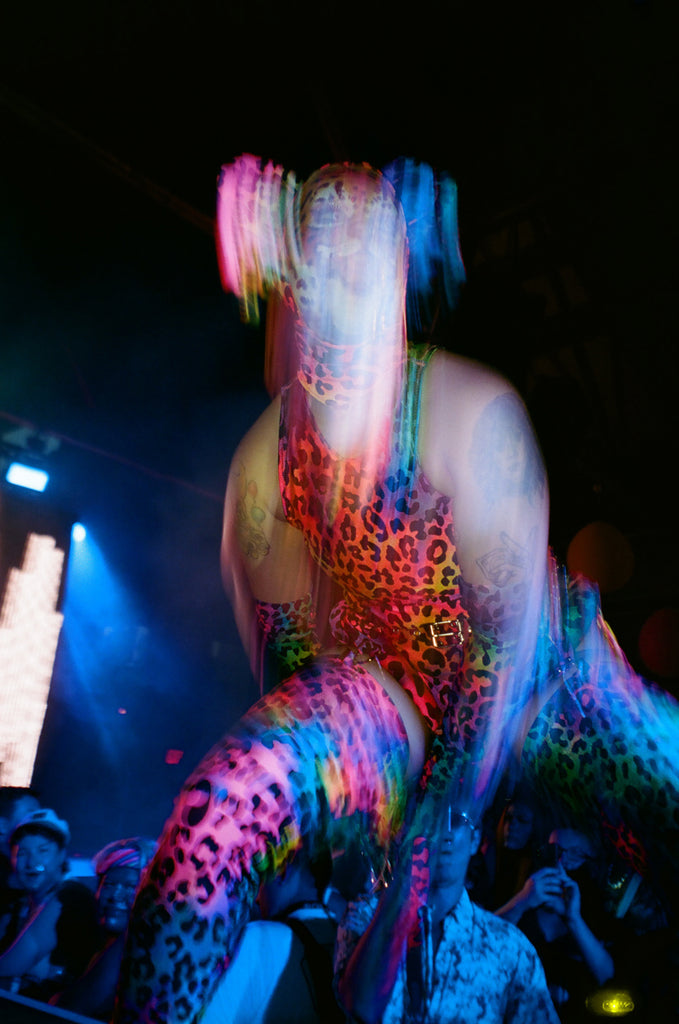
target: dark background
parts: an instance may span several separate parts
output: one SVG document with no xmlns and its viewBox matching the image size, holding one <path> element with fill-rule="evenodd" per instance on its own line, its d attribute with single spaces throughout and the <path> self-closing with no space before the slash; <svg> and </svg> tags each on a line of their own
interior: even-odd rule
<svg viewBox="0 0 679 1024">
<path fill-rule="evenodd" d="M 497 366 L 513 380 L 528 404 L 542 443 L 552 488 L 552 542 L 564 558 L 571 538 L 590 521 L 603 520 L 620 530 L 635 558 L 628 582 L 604 596 L 604 609 L 632 662 L 646 672 L 637 648 L 640 627 L 657 608 L 676 607 L 677 337 L 677 92 L 673 1 L 417 5 L 404 12 L 383 4 L 163 3 L 37 3 L 6 13 L 0 39 L 0 260 L 0 432 L 6 453 L 17 429 L 28 426 L 33 449 L 56 437 L 49 492 L 23 501 L 26 516 L 52 516 L 61 531 L 77 518 L 87 525 L 99 567 L 81 592 L 76 575 L 67 584 L 66 615 L 35 779 L 45 801 L 72 822 L 75 850 L 88 854 L 119 835 L 158 833 L 185 776 L 207 748 L 257 695 L 218 576 L 221 504 L 230 457 L 241 434 L 264 406 L 262 331 L 241 327 L 235 300 L 220 290 L 212 234 L 215 180 L 221 163 L 244 151 L 271 158 L 302 176 L 329 159 L 366 160 L 379 166 L 402 154 L 453 172 L 459 184 L 462 247 L 470 279 L 460 308 L 436 340 Z M 6 535 L 18 498 L 6 487 L 0 495 Z M 165 763 L 168 749 L 184 752 L 178 764 Z"/>
</svg>

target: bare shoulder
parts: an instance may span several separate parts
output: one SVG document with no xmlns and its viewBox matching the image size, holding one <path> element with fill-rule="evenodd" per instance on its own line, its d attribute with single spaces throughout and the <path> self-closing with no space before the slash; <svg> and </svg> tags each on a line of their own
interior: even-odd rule
<svg viewBox="0 0 679 1024">
<path fill-rule="evenodd" d="M 453 502 L 458 555 L 466 583 L 500 586 L 523 575 L 537 582 L 544 563 L 548 523 L 548 487 L 542 457 L 527 410 L 515 388 L 502 375 L 478 362 L 438 352 L 430 362 L 423 386 L 419 456 L 424 473 L 439 491 L 449 496 Z"/>
<path fill-rule="evenodd" d="M 477 361 L 444 351 L 437 351 L 432 357 L 426 371 L 423 383 L 420 458 L 423 468 L 434 485 L 444 493 L 450 493 L 458 481 L 459 475 L 477 450 L 487 450 L 487 444 L 511 431 L 515 435 L 517 431 L 529 439 L 532 435 L 532 428 L 522 400 L 511 383 L 499 372 Z"/>
<path fill-rule="evenodd" d="M 425 377 L 425 385 L 430 401 L 441 408 L 447 408 L 453 416 L 457 410 L 465 420 L 475 410 L 481 410 L 492 400 L 502 394 L 516 394 L 513 385 L 500 373 L 488 365 L 469 358 L 442 350 L 437 350 L 432 356 Z"/>
<path fill-rule="evenodd" d="M 232 459 L 229 472 L 229 480 L 245 475 L 249 479 L 257 481 L 257 486 L 269 505 L 277 505 L 278 489 L 278 439 L 280 408 L 280 398 L 276 398 L 262 413 L 239 442 Z"/>
<path fill-rule="evenodd" d="M 264 410 L 242 438 L 237 447 L 233 461 L 244 458 L 251 459 L 277 452 L 280 412 L 281 402 L 278 395 Z"/>
<path fill-rule="evenodd" d="M 240 441 L 233 455 L 229 470 L 224 509 L 224 545 L 228 547 L 234 522 L 237 526 L 241 547 L 253 555 L 262 556 L 268 551 L 269 541 L 266 535 L 271 529 L 271 520 L 282 518 L 282 512 L 278 474 L 278 424 L 281 400 L 276 399 L 267 407 Z M 247 537 L 241 535 L 246 529 Z"/>
</svg>

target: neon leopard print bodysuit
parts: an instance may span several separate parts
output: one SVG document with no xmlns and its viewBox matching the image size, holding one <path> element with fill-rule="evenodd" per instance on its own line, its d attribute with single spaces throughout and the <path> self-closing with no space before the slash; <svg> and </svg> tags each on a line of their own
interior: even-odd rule
<svg viewBox="0 0 679 1024">
<path fill-rule="evenodd" d="M 402 527 L 392 515 L 393 546 L 385 545 L 379 506 L 361 509 L 347 486 L 342 497 L 348 515 L 339 514 L 338 537 L 349 538 L 354 529 L 368 538 L 356 549 L 365 593 L 348 591 L 335 613 L 335 629 L 359 657 L 318 657 L 262 698 L 197 767 L 178 798 L 136 902 L 130 928 L 115 1020 L 129 1022 L 195 1020 L 226 965 L 261 881 L 279 871 L 302 842 L 313 848 L 316 837 L 332 841 L 339 828 L 357 828 L 384 849 L 402 825 L 406 799 L 407 737 L 394 704 L 359 659 L 380 653 L 384 667 L 403 683 L 434 728 L 440 728 L 447 702 L 455 706 L 453 683 L 463 657 L 465 628 L 448 500 L 434 492 L 416 466 L 415 445 L 403 449 L 397 441 L 397 454 L 386 475 Z M 413 361 L 406 388 L 403 422 L 419 412 L 419 384 L 427 356 Z M 368 606 L 371 577 L 377 594 L 393 594 L 392 604 L 371 602 L 377 616 L 361 614 L 361 604 Z M 472 714 L 452 718 L 460 751 L 471 729 Z M 353 579 L 351 544 L 333 554 Z M 393 582 L 399 572 L 408 583 L 399 599 Z M 285 478 L 289 464 L 281 453 L 281 475 Z M 412 432 L 412 422 L 406 422 L 400 435 Z M 490 697 L 479 700 L 480 709 L 492 704 Z"/>
<path fill-rule="evenodd" d="M 421 350 L 410 359 L 404 400 L 394 427 L 394 442 L 383 446 L 379 478 L 374 480 L 373 465 L 366 470 L 361 456 L 338 459 L 328 447 L 308 411 L 306 394 L 296 383 L 283 391 L 279 447 L 279 478 L 285 516 L 303 535 L 314 560 L 338 584 L 343 596 L 330 613 L 333 638 L 363 658 L 375 658 L 408 692 L 433 729 L 440 728 L 443 710 L 450 705 L 468 626 L 460 592 L 460 569 L 457 561 L 450 499 L 434 490 L 417 463 L 418 424 L 422 373 L 433 350 Z"/>
</svg>

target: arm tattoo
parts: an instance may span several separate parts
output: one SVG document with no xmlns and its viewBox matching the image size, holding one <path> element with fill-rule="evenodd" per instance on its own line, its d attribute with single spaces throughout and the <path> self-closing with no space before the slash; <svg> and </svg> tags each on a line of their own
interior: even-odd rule
<svg viewBox="0 0 679 1024">
<path fill-rule="evenodd" d="M 515 394 L 507 393 L 497 397 L 485 407 L 474 428 L 470 452 L 470 462 L 482 489 L 491 504 L 500 496 L 524 496 L 532 501 L 544 491 L 544 473 L 541 455 L 523 404 Z"/>
<path fill-rule="evenodd" d="M 480 567 L 486 578 L 495 586 L 501 588 L 516 583 L 525 578 L 526 573 L 530 566 L 530 559 L 528 551 L 510 538 L 503 530 L 500 534 L 500 546 L 494 548 L 476 560 L 476 564 Z"/>
<path fill-rule="evenodd" d="M 248 481 L 244 465 L 239 472 L 239 495 L 236 505 L 236 530 L 240 549 L 247 558 L 256 561 L 266 556 L 271 549 L 262 526 L 267 514 L 265 509 L 258 502 L 258 490 L 256 481 L 252 480 Z"/>
<path fill-rule="evenodd" d="M 475 561 L 488 581 L 488 585 L 475 585 L 461 582 L 461 593 L 474 630 L 498 643 L 502 637 L 505 641 L 520 632 L 528 595 L 528 579 L 533 560 L 530 553 L 533 546 L 535 530 L 532 529 L 528 547 L 523 547 L 515 541 L 504 530 L 500 534 L 500 544 Z"/>
</svg>

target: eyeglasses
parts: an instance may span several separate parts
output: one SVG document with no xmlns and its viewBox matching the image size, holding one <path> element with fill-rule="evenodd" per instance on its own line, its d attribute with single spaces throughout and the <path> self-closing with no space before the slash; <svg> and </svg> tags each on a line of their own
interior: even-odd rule
<svg viewBox="0 0 679 1024">
<path fill-rule="evenodd" d="M 447 809 L 447 814 L 446 823 L 448 832 L 455 832 L 466 826 L 474 833 L 476 829 L 476 826 L 470 815 L 463 811 L 454 810 L 450 805 Z"/>
</svg>

